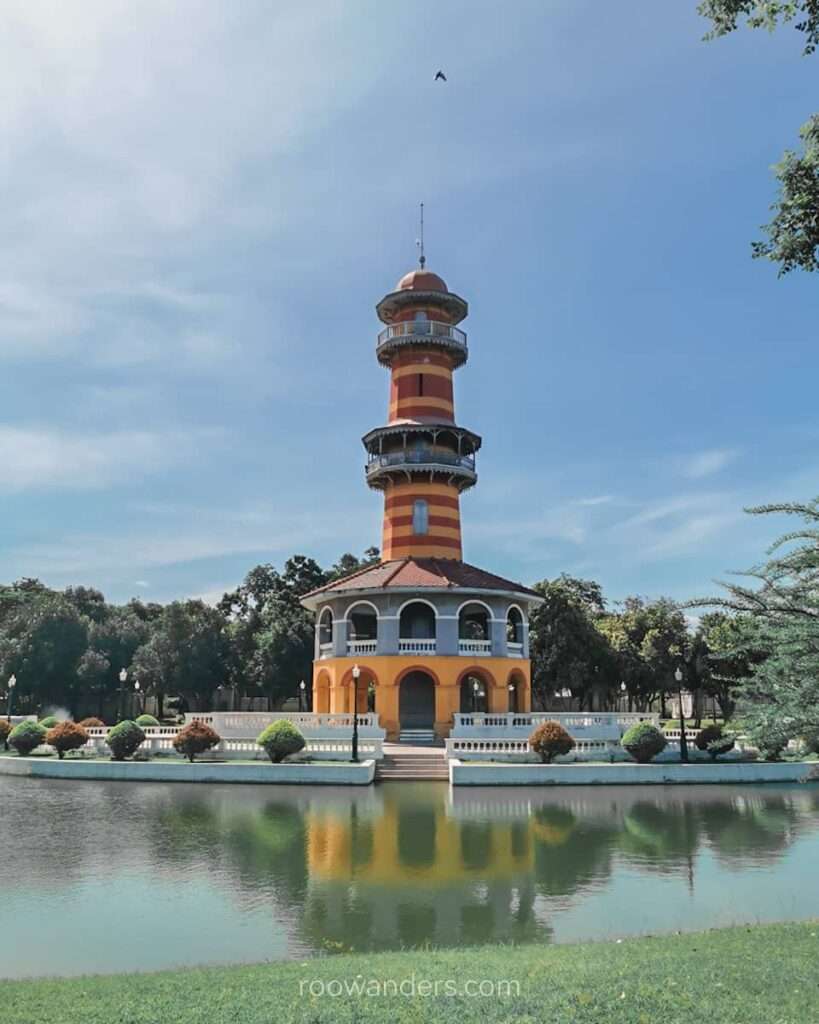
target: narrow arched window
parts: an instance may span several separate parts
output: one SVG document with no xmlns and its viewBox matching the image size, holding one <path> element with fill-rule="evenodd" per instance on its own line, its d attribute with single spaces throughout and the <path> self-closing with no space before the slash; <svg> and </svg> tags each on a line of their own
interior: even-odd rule
<svg viewBox="0 0 819 1024">
<path fill-rule="evenodd" d="M 413 533 L 417 535 L 425 535 L 428 533 L 429 525 L 428 504 L 426 500 L 415 500 L 413 507 Z"/>
</svg>

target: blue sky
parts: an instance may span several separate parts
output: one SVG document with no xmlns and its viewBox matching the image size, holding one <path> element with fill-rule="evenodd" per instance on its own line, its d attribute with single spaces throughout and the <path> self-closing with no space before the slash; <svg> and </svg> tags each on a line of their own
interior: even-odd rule
<svg viewBox="0 0 819 1024">
<path fill-rule="evenodd" d="M 375 303 L 415 261 L 417 202 L 426 203 L 428 264 L 470 302 L 470 362 L 455 381 L 459 422 L 483 434 L 479 485 L 462 500 L 466 560 L 528 582 L 566 572 L 600 579 L 612 600 L 633 593 L 683 598 L 713 590 L 712 579 L 756 561 L 786 523 L 748 519 L 742 506 L 770 500 L 807 499 L 819 492 L 817 281 L 750 260 L 750 247 L 775 192 L 769 169 L 815 108 L 817 59 L 803 58 L 797 32 L 744 32 L 707 44 L 694 0 L 455 2 L 167 3 L 84 0 L 81 18 L 61 4 L 10 0 L 0 13 L 0 178 L 4 200 L 0 254 L 0 580 L 36 575 L 55 586 L 94 584 L 114 600 L 217 596 L 255 564 L 305 552 L 325 563 L 379 541 L 381 500 L 364 485 L 361 435 L 386 417 L 387 377 L 374 358 Z"/>
</svg>

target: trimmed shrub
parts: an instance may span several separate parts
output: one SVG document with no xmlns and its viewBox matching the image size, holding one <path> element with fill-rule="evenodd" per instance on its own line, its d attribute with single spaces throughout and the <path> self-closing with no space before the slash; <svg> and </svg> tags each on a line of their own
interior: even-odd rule
<svg viewBox="0 0 819 1024">
<path fill-rule="evenodd" d="M 57 750 L 59 760 L 63 759 L 65 752 L 83 747 L 88 742 L 89 736 L 85 729 L 80 725 L 70 721 L 64 721 L 49 729 L 46 735 L 46 742 Z"/>
<path fill-rule="evenodd" d="M 47 731 L 41 723 L 30 720 L 25 720 L 14 727 L 9 736 L 8 741 L 20 756 L 25 756 L 44 743 Z"/>
<path fill-rule="evenodd" d="M 700 750 L 708 753 L 714 762 L 721 754 L 727 753 L 735 747 L 735 740 L 733 736 L 725 735 L 720 725 L 710 725 L 703 728 L 694 739 L 695 746 Z"/>
<path fill-rule="evenodd" d="M 279 763 L 288 756 L 298 752 L 304 748 L 305 742 L 304 736 L 289 720 L 281 719 L 268 725 L 258 737 L 256 743 L 265 750 L 273 763 Z"/>
<path fill-rule="evenodd" d="M 543 763 L 551 763 L 556 756 L 565 755 L 571 752 L 575 745 L 574 740 L 561 724 L 554 721 L 546 721 L 535 728 L 529 738 L 530 747 L 541 759 Z"/>
<path fill-rule="evenodd" d="M 108 732 L 106 742 L 111 750 L 112 760 L 120 761 L 134 754 L 145 739 L 145 733 L 134 721 L 125 720 L 112 727 Z"/>
<path fill-rule="evenodd" d="M 765 735 L 756 737 L 755 742 L 760 755 L 764 761 L 771 762 L 776 762 L 780 760 L 782 755 L 788 744 L 787 739 L 779 735 Z"/>
<path fill-rule="evenodd" d="M 101 719 L 91 716 L 80 721 L 78 724 L 84 728 L 105 728 L 105 723 Z"/>
<path fill-rule="evenodd" d="M 621 745 L 638 763 L 648 763 L 666 748 L 667 742 L 665 735 L 649 722 L 639 722 L 630 727 L 621 739 Z"/>
<path fill-rule="evenodd" d="M 172 741 L 175 750 L 187 757 L 192 764 L 196 755 L 207 751 L 221 742 L 219 734 L 204 722 L 194 720 L 179 731 Z"/>
<path fill-rule="evenodd" d="M 2 740 L 5 750 L 8 750 L 8 739 L 12 729 L 11 724 L 5 719 L 0 719 L 0 740 Z"/>
<path fill-rule="evenodd" d="M 57 717 L 53 715 L 49 715 L 39 720 L 39 724 L 43 726 L 47 730 L 52 728 L 56 726 L 60 721 Z"/>
<path fill-rule="evenodd" d="M 140 714 L 135 720 L 136 724 L 143 728 L 148 727 L 157 727 L 161 724 L 157 718 L 149 714 Z"/>
</svg>

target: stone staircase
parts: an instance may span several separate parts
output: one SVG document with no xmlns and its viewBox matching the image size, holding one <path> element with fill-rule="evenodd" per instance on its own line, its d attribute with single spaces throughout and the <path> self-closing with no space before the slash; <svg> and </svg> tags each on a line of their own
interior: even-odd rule
<svg viewBox="0 0 819 1024">
<path fill-rule="evenodd" d="M 377 762 L 375 780 L 380 781 L 448 781 L 448 763 L 444 755 L 443 747 L 428 746 L 424 747 L 387 743 L 384 747 L 384 757 Z"/>
<path fill-rule="evenodd" d="M 437 745 L 438 741 L 433 729 L 425 729 L 401 729 L 399 736 L 399 743 L 414 746 L 432 746 Z"/>
</svg>

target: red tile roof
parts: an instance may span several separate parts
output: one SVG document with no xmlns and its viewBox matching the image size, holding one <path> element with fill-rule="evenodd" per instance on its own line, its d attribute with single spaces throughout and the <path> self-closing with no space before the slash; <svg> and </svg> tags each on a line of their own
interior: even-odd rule
<svg viewBox="0 0 819 1024">
<path fill-rule="evenodd" d="M 455 559 L 419 558 L 407 557 L 363 569 L 314 590 L 303 596 L 309 598 L 323 594 L 329 595 L 351 591 L 402 588 L 428 588 L 490 590 L 512 592 L 540 598 L 539 594 L 519 583 L 511 581 Z"/>
</svg>

